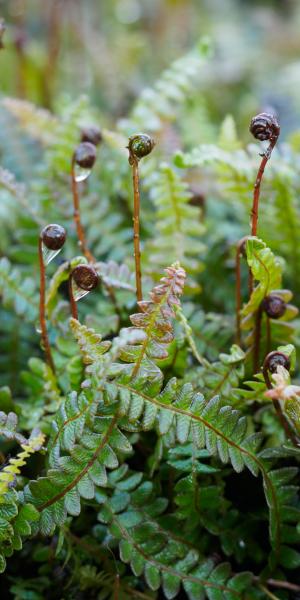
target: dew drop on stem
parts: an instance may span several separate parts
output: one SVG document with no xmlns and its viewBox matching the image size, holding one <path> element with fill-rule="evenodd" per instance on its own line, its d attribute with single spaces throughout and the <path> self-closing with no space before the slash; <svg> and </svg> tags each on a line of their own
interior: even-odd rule
<svg viewBox="0 0 300 600">
<path fill-rule="evenodd" d="M 49 224 L 43 229 L 41 233 L 42 247 L 42 253 L 44 265 L 46 266 L 58 255 L 62 248 L 65 242 L 66 238 L 66 233 L 65 229 L 61 226 L 57 224 Z"/>
</svg>

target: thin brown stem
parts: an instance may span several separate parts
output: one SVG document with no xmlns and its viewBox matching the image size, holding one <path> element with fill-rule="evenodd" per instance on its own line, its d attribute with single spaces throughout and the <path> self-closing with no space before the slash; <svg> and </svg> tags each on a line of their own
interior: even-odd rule
<svg viewBox="0 0 300 600">
<path fill-rule="evenodd" d="M 71 178 L 72 183 L 73 205 L 74 208 L 73 215 L 80 247 L 84 255 L 90 263 L 96 263 L 96 259 L 89 249 L 88 249 L 84 231 L 81 221 L 80 214 L 80 205 L 78 188 L 78 184 L 75 177 L 75 156 L 74 154 L 72 159 Z M 120 309 L 118 305 L 115 293 L 112 287 L 106 283 L 101 279 L 101 280 L 120 319 L 121 315 Z"/>
<path fill-rule="evenodd" d="M 258 220 L 259 203 L 260 195 L 260 191 L 261 183 L 266 165 L 271 156 L 272 151 L 277 141 L 278 136 L 274 136 L 270 138 L 270 142 L 269 146 L 262 156 L 262 159 L 258 171 L 256 179 L 254 186 L 253 196 L 253 200 L 251 214 L 251 236 L 257 236 Z M 251 293 L 253 289 L 253 277 L 251 271 L 249 273 L 249 288 Z"/>
<path fill-rule="evenodd" d="M 120 578 L 119 574 L 116 574 L 115 578 L 113 594 L 113 600 L 119 600 L 120 582 Z"/>
<path fill-rule="evenodd" d="M 134 232 L 134 253 L 135 263 L 136 285 L 136 296 L 138 302 L 142 300 L 142 291 L 141 268 L 141 263 L 140 240 L 140 202 L 139 181 L 138 164 L 138 160 L 131 154 L 131 161 L 133 182 L 134 198 L 133 224 Z"/>
<path fill-rule="evenodd" d="M 290 439 L 295 447 L 299 448 L 298 440 L 293 431 L 290 425 L 282 411 L 280 403 L 277 398 L 272 398 L 273 405 L 276 412 L 278 418 L 283 428 L 288 439 Z M 269 376 L 268 365 L 267 367 L 268 361 L 268 354 L 264 360 L 263 367 L 263 374 L 266 385 L 268 389 L 272 389 L 272 384 Z"/>
<path fill-rule="evenodd" d="M 81 222 L 80 213 L 80 207 L 78 185 L 75 175 L 75 153 L 72 158 L 71 177 L 72 188 L 73 200 L 73 204 L 74 210 L 73 215 L 80 247 L 83 253 L 89 262 L 95 262 L 95 259 L 89 250 L 87 246 L 84 230 Z"/>
<path fill-rule="evenodd" d="M 42 239 L 40 235 L 38 246 L 39 261 L 40 275 L 40 291 L 39 314 L 40 326 L 41 330 L 41 334 L 43 346 L 45 352 L 46 360 L 51 369 L 55 374 L 55 367 L 51 351 L 48 335 L 46 321 L 45 296 L 46 277 L 45 270 L 45 266 L 43 258 Z"/>
<path fill-rule="evenodd" d="M 241 343 L 241 318 L 240 314 L 241 308 L 241 268 L 240 261 L 242 248 L 245 243 L 247 236 L 245 236 L 238 242 L 236 250 L 235 270 L 236 280 L 236 342 L 240 347 Z"/>
<path fill-rule="evenodd" d="M 72 273 L 71 273 L 68 280 L 69 295 L 71 311 L 72 317 L 77 320 L 78 320 L 78 311 L 76 302 L 74 297 L 73 290 L 73 280 Z"/>
<path fill-rule="evenodd" d="M 265 168 L 267 163 L 271 156 L 272 151 L 277 141 L 278 136 L 271 137 L 269 146 L 262 156 L 262 159 L 258 171 L 254 187 L 253 197 L 253 201 L 251 215 L 252 220 L 251 225 L 251 236 L 257 236 L 258 218 L 259 202 L 261 182 L 263 177 Z"/>
</svg>

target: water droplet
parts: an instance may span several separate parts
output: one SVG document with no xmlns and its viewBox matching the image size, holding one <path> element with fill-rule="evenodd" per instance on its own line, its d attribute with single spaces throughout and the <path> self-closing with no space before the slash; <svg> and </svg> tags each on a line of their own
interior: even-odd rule
<svg viewBox="0 0 300 600">
<path fill-rule="evenodd" d="M 40 324 L 40 322 L 38 319 L 35 324 L 35 329 L 36 333 L 41 334 L 42 332 Z"/>
<path fill-rule="evenodd" d="M 74 171 L 75 182 L 81 182 L 85 180 L 89 177 L 90 174 L 92 169 L 90 168 L 86 168 L 82 167 L 77 164 L 75 164 Z"/>
<path fill-rule="evenodd" d="M 62 248 L 54 250 L 52 250 L 46 247 L 45 244 L 42 244 L 42 247 L 43 261 L 46 267 L 57 255 L 58 255 Z"/>
<path fill-rule="evenodd" d="M 85 290 L 79 287 L 73 279 L 72 284 L 72 290 L 74 299 L 76 302 L 84 297 L 91 292 L 89 291 L 91 290 Z"/>
</svg>

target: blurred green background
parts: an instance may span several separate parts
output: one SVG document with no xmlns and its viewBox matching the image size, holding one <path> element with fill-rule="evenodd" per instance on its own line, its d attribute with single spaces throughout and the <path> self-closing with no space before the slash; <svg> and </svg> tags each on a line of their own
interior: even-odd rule
<svg viewBox="0 0 300 600">
<path fill-rule="evenodd" d="M 152 84 L 163 69 L 193 46 L 202 35 L 210 36 L 214 52 L 214 58 L 206 72 L 200 74 L 201 100 L 210 122 L 219 124 L 226 114 L 233 112 L 238 125 L 247 132 L 249 116 L 261 109 L 271 108 L 280 113 L 283 135 L 298 127 L 300 112 L 300 4 L 298 0 L 94 0 L 1 0 L 0 15 L 6 20 L 6 31 L 4 37 L 5 50 L 0 53 L 1 94 L 24 98 L 55 111 L 56 105 L 64 95 L 73 99 L 83 93 L 88 95 L 92 104 L 100 110 L 107 125 L 125 115 L 142 89 Z"/>
</svg>

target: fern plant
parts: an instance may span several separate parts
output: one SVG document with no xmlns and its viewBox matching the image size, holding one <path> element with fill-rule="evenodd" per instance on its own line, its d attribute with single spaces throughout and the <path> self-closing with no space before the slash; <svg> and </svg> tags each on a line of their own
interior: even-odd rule
<svg viewBox="0 0 300 600">
<path fill-rule="evenodd" d="M 287 599 L 300 592 L 299 419 L 299 373 L 296 358 L 300 338 L 296 307 L 291 304 L 293 291 L 297 305 L 299 292 L 298 269 L 297 147 L 281 147 L 262 158 L 271 162 L 260 185 L 259 237 L 248 235 L 252 192 L 257 169 L 257 147 L 240 141 L 232 116 L 227 116 L 220 127 L 214 119 L 207 124 L 208 142 L 220 128 L 217 142 L 199 146 L 198 130 L 190 127 L 200 94 L 194 80 L 210 58 L 205 41 L 166 70 L 152 89 L 144 90 L 129 115 L 114 127 L 111 119 L 95 110 L 86 98 L 58 100 L 55 115 L 25 100 L 2 98 L 2 107 L 33 170 L 24 176 L 24 165 L 5 160 L 0 171 L 1 205 L 0 318 L 3 325 L 0 337 L 0 561 L 4 589 L 15 598 L 112 598 L 240 600 Z M 80 193 L 80 216 L 86 239 L 85 256 L 79 255 L 70 182 L 77 179 L 72 158 L 80 142 L 91 144 L 92 124 L 109 123 L 110 128 L 97 129 L 98 157 L 90 180 L 76 180 L 76 194 Z M 67 234 L 66 243 L 47 269 L 42 237 L 38 239 L 47 224 Z M 139 186 L 138 159 L 147 154 L 140 141 L 154 146 L 149 134 L 155 137 L 155 150 L 141 165 Z M 202 114 L 210 118 L 209 97 L 205 91 L 201 96 Z M 51 351 L 51 361 L 40 338 L 41 322 Z M 142 260 L 135 278 L 133 252 L 141 252 Z M 135 192 L 132 203 L 131 167 Z M 240 303 L 235 308 L 236 284 Z"/>
</svg>

